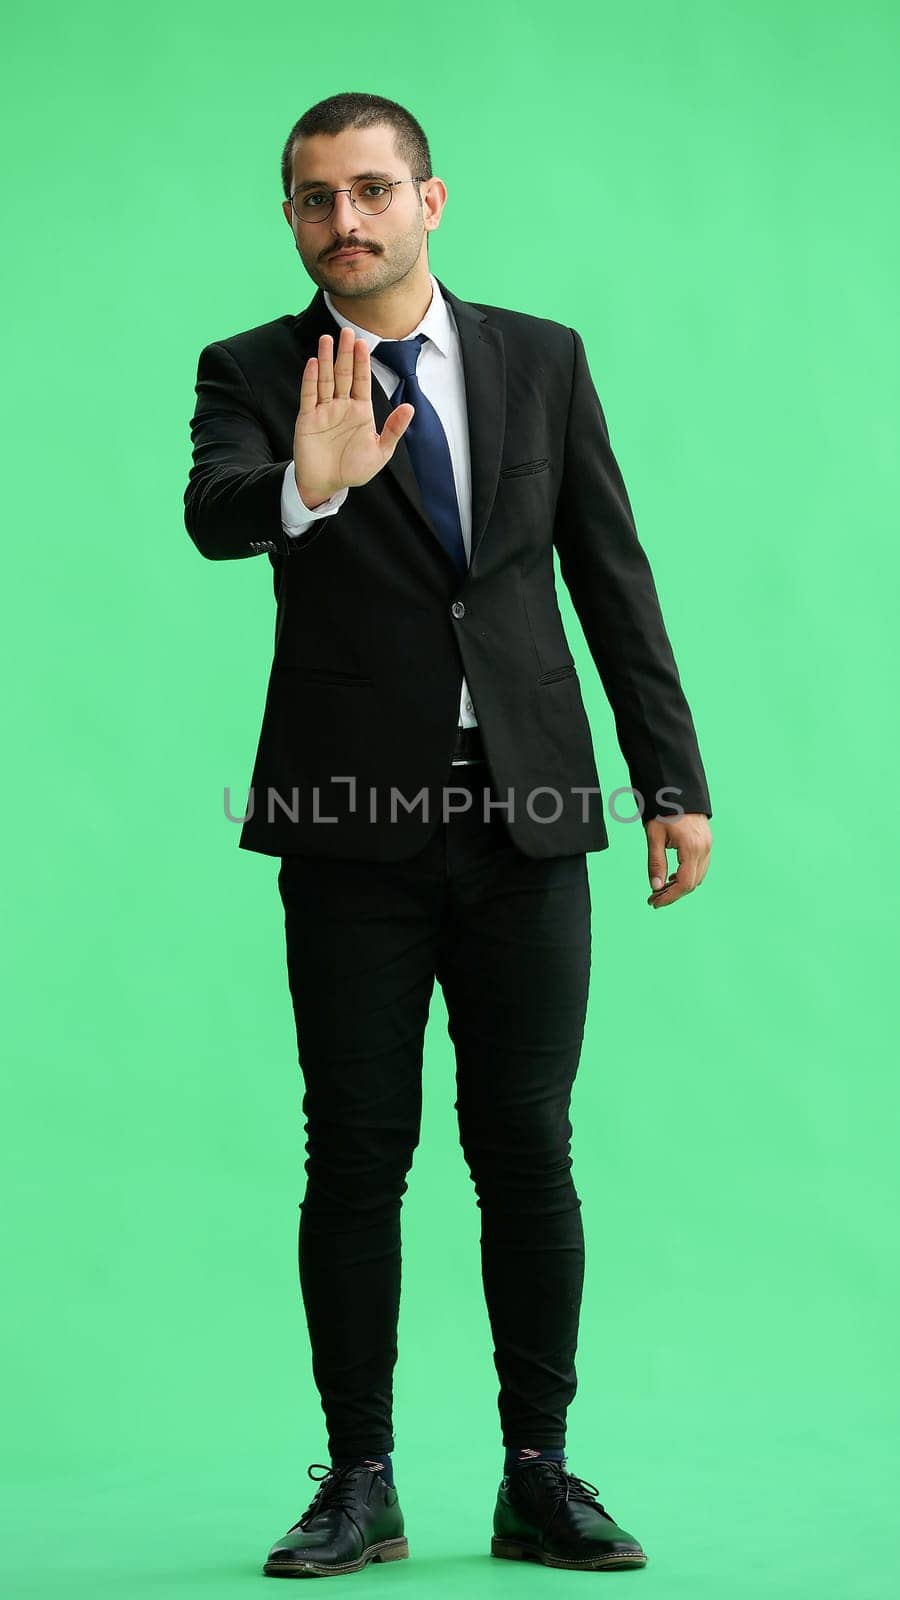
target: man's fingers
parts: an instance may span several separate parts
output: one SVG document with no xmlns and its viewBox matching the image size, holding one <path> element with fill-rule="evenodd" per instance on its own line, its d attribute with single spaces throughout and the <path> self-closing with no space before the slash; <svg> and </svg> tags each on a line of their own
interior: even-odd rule
<svg viewBox="0 0 900 1600">
<path fill-rule="evenodd" d="M 330 399 L 333 388 L 333 371 L 330 348 L 330 336 L 324 335 L 319 338 L 318 355 L 309 357 L 305 365 L 301 382 L 301 390 L 300 413 L 311 412 L 322 399 Z"/>
<path fill-rule="evenodd" d="M 391 454 L 411 421 L 415 410 L 414 406 L 409 403 L 401 403 L 387 418 L 379 438 L 383 446 L 388 446 Z"/>
<path fill-rule="evenodd" d="M 320 336 L 317 356 L 308 358 L 301 381 L 301 412 L 309 411 L 319 402 L 326 403 L 335 398 L 347 398 L 371 400 L 371 373 L 368 344 L 362 339 L 354 340 L 351 329 L 343 328 L 339 339 L 337 353 L 333 353 L 333 337 L 326 334 Z"/>
<path fill-rule="evenodd" d="M 326 402 L 333 398 L 334 390 L 334 383 L 333 344 L 332 336 L 324 334 L 320 336 L 318 347 L 318 401 Z"/>
<path fill-rule="evenodd" d="M 680 888 L 685 892 L 689 892 L 694 889 L 698 880 L 700 859 L 699 852 L 692 852 L 679 855 L 679 861 L 676 876 L 676 880 Z"/>
<path fill-rule="evenodd" d="M 662 887 L 665 882 L 668 865 L 664 837 L 659 839 L 654 836 L 648 842 L 648 872 L 651 882 L 651 887 L 655 889 Z"/>
<path fill-rule="evenodd" d="M 659 890 L 653 891 L 646 902 L 655 908 L 661 905 L 668 905 L 674 902 L 687 892 L 685 888 L 680 885 L 676 874 L 672 874 L 669 881 Z"/>
<path fill-rule="evenodd" d="M 687 853 L 679 862 L 677 870 L 669 875 L 669 880 L 659 890 L 654 890 L 646 902 L 654 907 L 671 904 L 686 894 L 692 892 L 701 880 L 705 869 L 701 869 L 701 858 L 699 853 Z"/>
<path fill-rule="evenodd" d="M 350 364 L 352 387 L 347 391 L 353 399 L 371 401 L 371 373 L 369 348 L 364 339 L 358 339 L 355 343 Z"/>
<path fill-rule="evenodd" d="M 342 328 L 334 364 L 334 398 L 349 398 L 354 383 L 356 360 L 360 346 L 369 351 L 364 340 L 355 340 L 350 329 Z"/>
<path fill-rule="evenodd" d="M 300 413 L 307 413 L 315 409 L 318 399 L 318 363 L 316 357 L 310 357 L 305 364 L 301 384 Z"/>
</svg>

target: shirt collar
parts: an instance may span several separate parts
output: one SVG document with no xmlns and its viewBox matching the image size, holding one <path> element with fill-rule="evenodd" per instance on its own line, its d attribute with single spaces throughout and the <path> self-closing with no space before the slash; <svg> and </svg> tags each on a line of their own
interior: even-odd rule
<svg viewBox="0 0 900 1600">
<path fill-rule="evenodd" d="M 432 297 L 429 307 L 418 325 L 407 337 L 411 339 L 420 332 L 425 334 L 445 356 L 449 354 L 451 333 L 448 307 L 435 276 L 429 272 L 429 278 L 432 285 Z M 381 336 L 352 322 L 335 309 L 329 291 L 324 291 L 324 299 L 329 312 L 339 325 L 353 328 L 356 336 L 365 340 L 371 352 L 381 341 Z"/>
</svg>

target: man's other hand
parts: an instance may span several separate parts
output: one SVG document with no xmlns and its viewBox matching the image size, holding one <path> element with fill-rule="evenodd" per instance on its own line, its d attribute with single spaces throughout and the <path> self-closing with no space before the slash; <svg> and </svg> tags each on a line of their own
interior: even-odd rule
<svg viewBox="0 0 900 1600">
<path fill-rule="evenodd" d="M 670 819 L 650 818 L 645 825 L 648 849 L 648 874 L 653 891 L 646 902 L 655 908 L 673 903 L 696 888 L 703 880 L 709 864 L 712 842 L 709 820 L 705 814 L 686 813 L 680 817 Z M 667 847 L 677 851 L 678 866 L 666 882 L 668 863 L 666 853 Z"/>
</svg>

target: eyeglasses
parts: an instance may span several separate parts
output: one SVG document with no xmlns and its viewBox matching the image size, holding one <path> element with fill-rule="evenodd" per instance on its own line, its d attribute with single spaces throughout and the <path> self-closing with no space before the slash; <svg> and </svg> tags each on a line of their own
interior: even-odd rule
<svg viewBox="0 0 900 1600">
<path fill-rule="evenodd" d="M 334 196 L 338 193 L 348 193 L 352 205 L 364 215 L 374 215 L 386 210 L 391 202 L 393 188 L 402 183 L 428 181 L 423 178 L 414 177 L 404 180 L 385 181 L 366 179 L 358 180 L 350 189 L 297 191 L 291 195 L 292 210 L 300 221 L 318 223 L 330 216 L 334 207 Z"/>
</svg>

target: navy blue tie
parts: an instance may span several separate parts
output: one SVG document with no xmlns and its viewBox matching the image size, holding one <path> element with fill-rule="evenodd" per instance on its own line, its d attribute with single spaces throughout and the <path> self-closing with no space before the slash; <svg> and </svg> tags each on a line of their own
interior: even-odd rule
<svg viewBox="0 0 900 1600">
<path fill-rule="evenodd" d="M 411 339 L 400 341 L 381 341 L 371 352 L 371 356 L 381 361 L 401 377 L 401 383 L 390 396 L 393 407 L 405 402 L 415 405 L 415 414 L 402 437 L 408 448 L 423 503 L 443 545 L 453 561 L 460 576 L 464 576 L 468 570 L 449 446 L 438 414 L 421 389 L 416 374 L 418 356 L 426 335 L 421 333 Z"/>
</svg>

